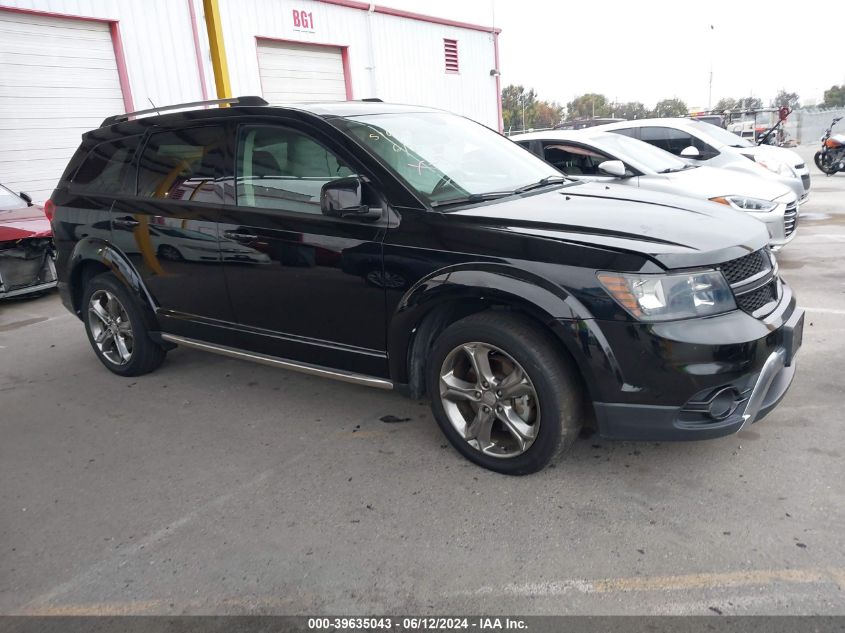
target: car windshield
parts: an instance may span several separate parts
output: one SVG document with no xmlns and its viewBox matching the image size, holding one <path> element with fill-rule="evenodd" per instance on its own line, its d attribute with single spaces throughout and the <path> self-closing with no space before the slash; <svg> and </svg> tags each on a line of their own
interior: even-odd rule
<svg viewBox="0 0 845 633">
<path fill-rule="evenodd" d="M 26 207 L 27 203 L 22 199 L 4 186 L 0 184 L 0 211 L 4 210 L 17 209 Z"/>
<path fill-rule="evenodd" d="M 720 127 L 697 121 L 690 121 L 689 124 L 695 127 L 699 135 L 710 138 L 716 141 L 715 145 L 725 145 L 738 148 L 753 147 L 754 144 L 739 136 Z"/>
<path fill-rule="evenodd" d="M 656 173 L 668 173 L 683 170 L 691 166 L 672 154 L 645 142 L 618 134 L 605 133 L 598 136 L 593 140 L 597 148 L 614 155 L 622 161 L 636 164 Z"/>
<path fill-rule="evenodd" d="M 490 129 L 462 117 L 445 113 L 416 112 L 381 114 L 351 117 L 335 120 L 334 124 L 348 132 L 431 205 L 509 195 L 521 188 L 548 180 L 556 182 L 563 178 L 561 173 L 537 157 Z"/>
</svg>

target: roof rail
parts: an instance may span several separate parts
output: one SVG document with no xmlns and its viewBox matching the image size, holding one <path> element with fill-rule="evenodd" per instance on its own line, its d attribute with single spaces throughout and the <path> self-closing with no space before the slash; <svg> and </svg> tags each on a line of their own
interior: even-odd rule
<svg viewBox="0 0 845 633">
<path fill-rule="evenodd" d="M 100 127 L 104 127 L 117 123 L 127 121 L 131 118 L 152 114 L 160 114 L 163 112 L 213 105 L 267 106 L 269 103 L 261 97 L 255 96 L 241 96 L 239 97 L 191 102 L 160 107 L 126 113 L 108 117 L 101 123 Z"/>
</svg>

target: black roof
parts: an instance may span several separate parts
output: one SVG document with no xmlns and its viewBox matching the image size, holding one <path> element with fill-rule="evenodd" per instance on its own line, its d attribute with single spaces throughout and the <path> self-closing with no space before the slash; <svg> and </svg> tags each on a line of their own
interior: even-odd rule
<svg viewBox="0 0 845 633">
<path fill-rule="evenodd" d="M 146 128 L 153 125 L 165 127 L 190 121 L 225 118 L 247 114 L 264 116 L 285 115 L 296 113 L 317 116 L 322 118 L 349 117 L 378 114 L 437 112 L 442 111 L 429 107 L 387 103 L 376 101 L 308 102 L 279 105 L 258 105 L 253 98 L 247 98 L 244 104 L 233 103 L 229 108 L 213 107 L 204 109 L 193 104 L 186 104 L 189 109 L 161 114 L 151 114 L 137 118 L 128 118 L 132 115 L 116 115 L 105 120 L 99 129 L 127 132 L 131 129 L 137 130 Z M 83 136 L 98 136 L 97 130 L 92 130 Z"/>
</svg>

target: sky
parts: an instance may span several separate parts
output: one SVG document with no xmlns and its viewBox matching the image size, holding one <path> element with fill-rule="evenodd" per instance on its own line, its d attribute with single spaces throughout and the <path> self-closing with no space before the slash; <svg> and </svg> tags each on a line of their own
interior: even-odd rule
<svg viewBox="0 0 845 633">
<path fill-rule="evenodd" d="M 456 20 L 500 27 L 500 60 L 502 87 L 512 83 L 535 88 L 540 98 L 565 103 L 586 92 L 596 92 L 618 101 L 640 101 L 650 108 L 660 99 L 679 97 L 692 109 L 708 108 L 710 67 L 713 71 L 712 106 L 722 97 L 760 96 L 767 106 L 781 88 L 800 94 L 803 105 L 819 102 L 830 85 L 845 83 L 845 63 L 842 58 L 841 34 L 845 24 L 845 3 L 841 0 L 805 0 L 787 3 L 782 0 L 710 0 L 703 2 L 655 0 L 608 0 L 572 2 L 549 0 L 381 0 L 378 4 Z"/>
</svg>

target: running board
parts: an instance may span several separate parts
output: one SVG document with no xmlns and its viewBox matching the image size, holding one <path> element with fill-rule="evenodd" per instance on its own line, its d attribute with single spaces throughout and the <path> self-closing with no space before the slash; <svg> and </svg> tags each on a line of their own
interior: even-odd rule
<svg viewBox="0 0 845 633">
<path fill-rule="evenodd" d="M 390 381 L 351 372 L 327 369 L 319 366 L 289 360 L 200 341 L 170 334 L 162 333 L 161 338 L 166 341 L 180 345 L 227 356 L 232 358 L 254 362 L 274 367 L 366 386 L 388 390 L 393 389 L 393 383 Z"/>
</svg>

